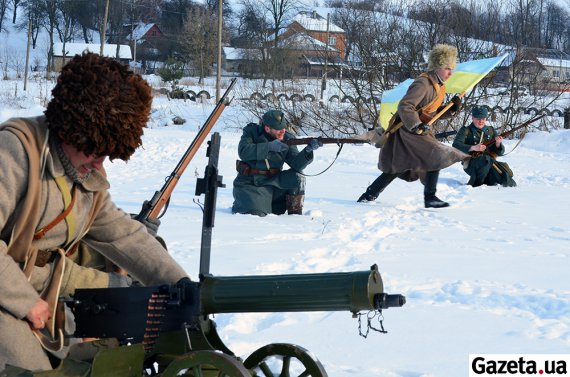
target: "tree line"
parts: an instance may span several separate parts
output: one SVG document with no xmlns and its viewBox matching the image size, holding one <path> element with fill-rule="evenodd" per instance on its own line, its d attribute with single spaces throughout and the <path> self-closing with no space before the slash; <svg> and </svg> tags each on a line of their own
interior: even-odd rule
<svg viewBox="0 0 570 377">
<path fill-rule="evenodd" d="M 320 4 L 328 7 L 332 22 L 346 31 L 346 65 L 328 67 L 333 77 L 342 77 L 342 91 L 355 97 L 368 98 L 379 97 L 384 90 L 407 78 L 415 76 L 425 68 L 425 55 L 435 43 L 448 43 L 458 47 L 460 61 L 498 55 L 498 46 L 550 48 L 570 52 L 570 13 L 560 0 L 509 0 L 497 1 L 461 0 L 419 0 L 412 3 L 389 0 L 326 0 Z M 96 42 L 105 29 L 108 43 L 122 43 L 137 22 L 156 23 L 164 34 L 147 50 L 137 50 L 137 61 L 164 61 L 182 72 L 191 67 L 200 80 L 209 75 L 216 60 L 218 32 L 218 0 L 0 0 L 0 33 L 5 32 L 7 22 L 12 22 L 23 30 L 30 29 L 33 48 L 37 47 L 39 32 L 44 31 L 49 37 L 49 46 L 46 57 L 48 70 L 53 61 L 53 42 Z M 282 43 L 282 33 L 294 16 L 301 10 L 312 10 L 301 2 L 293 0 L 240 0 L 230 3 L 224 0 L 222 40 L 224 45 L 242 48 L 251 62 L 241 67 L 241 76 L 263 79 L 263 88 L 269 81 L 275 94 L 277 85 L 286 86 L 286 80 L 295 79 L 292 67 L 299 62 L 299 54 L 293 54 L 294 47 Z M 332 127 L 336 133 L 339 129 L 332 124 L 342 118 L 346 133 L 375 124 L 379 103 L 375 101 L 353 103 L 349 108 L 339 108 L 336 114 L 324 113 L 318 108 L 290 108 L 290 118 L 309 126 L 316 119 L 315 127 L 321 129 Z M 542 89 L 539 71 L 530 81 L 527 67 L 515 61 L 505 80 L 512 88 L 524 84 L 535 95 Z M 466 101 L 474 102 L 488 100 L 487 86 L 492 82 L 484 80 Z M 510 92 L 510 106 L 515 108 L 520 100 L 516 92 Z"/>
<path fill-rule="evenodd" d="M 514 0 L 494 1 L 462 0 L 420 0 L 412 3 L 383 0 L 325 0 L 324 4 L 332 10 L 332 22 L 346 30 L 346 56 L 348 60 L 372 58 L 389 62 L 399 58 L 398 67 L 403 63 L 401 75 L 409 75 L 422 57 L 421 53 L 437 42 L 445 41 L 456 44 L 461 49 L 468 39 L 479 39 L 512 46 L 555 48 L 570 53 L 570 11 L 560 0 Z M 0 33 L 5 31 L 7 21 L 16 24 L 23 30 L 31 29 L 32 47 L 36 47 L 40 29 L 47 33 L 51 46 L 55 42 L 79 42 L 91 43 L 103 34 L 106 6 L 108 2 L 108 14 L 105 34 L 109 43 L 123 42 L 137 22 L 156 23 L 164 34 L 152 51 L 140 51 L 139 59 L 144 60 L 155 59 L 165 61 L 167 57 L 173 57 L 198 69 L 200 76 L 209 74 L 216 57 L 218 0 L 0 0 Z M 256 73 L 266 78 L 279 79 L 291 74 L 287 69 L 288 56 L 286 47 L 279 44 L 281 33 L 295 14 L 306 6 L 296 0 L 238 0 L 233 10 L 228 0 L 224 0 L 222 4 L 224 23 L 222 39 L 224 44 L 249 49 L 257 62 L 243 69 L 245 75 Z M 48 48 L 48 67 L 54 52 Z"/>
</svg>

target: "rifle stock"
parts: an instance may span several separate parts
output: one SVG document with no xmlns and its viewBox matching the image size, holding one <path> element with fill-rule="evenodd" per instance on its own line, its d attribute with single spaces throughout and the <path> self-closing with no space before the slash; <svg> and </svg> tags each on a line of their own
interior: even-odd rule
<svg viewBox="0 0 570 377">
<path fill-rule="evenodd" d="M 231 101 L 227 98 L 237 79 L 234 78 L 216 105 L 216 106 L 196 136 L 171 174 L 167 178 L 165 183 L 159 191 L 156 191 L 151 200 L 144 202 L 140 213 L 134 219 L 143 222 L 148 219 L 157 219 L 163 209 L 167 204 L 174 189 L 184 171 L 204 141 L 225 108 Z"/>
</svg>

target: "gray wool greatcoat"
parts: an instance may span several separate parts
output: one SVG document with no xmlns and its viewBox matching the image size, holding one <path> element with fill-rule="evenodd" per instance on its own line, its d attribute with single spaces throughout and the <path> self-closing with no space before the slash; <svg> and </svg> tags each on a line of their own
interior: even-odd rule
<svg viewBox="0 0 570 377">
<path fill-rule="evenodd" d="M 440 143 L 434 136 L 432 131 L 420 135 L 410 132 L 412 128 L 421 123 L 419 112 L 423 107 L 431 103 L 437 96 L 436 90 L 428 78 L 420 76 L 411 84 L 398 106 L 398 115 L 404 125 L 390 135 L 380 150 L 378 168 L 385 173 L 398 174 L 399 178 L 409 181 L 413 181 L 424 176 L 425 172 L 441 170 L 470 156 L 456 149 Z M 426 73 L 436 82 L 440 81 L 434 71 Z M 452 115 L 445 113 L 442 118 L 450 117 Z M 435 111 L 429 115 L 435 115 Z"/>
<path fill-rule="evenodd" d="M 13 228 L 17 222 L 23 200 L 28 193 L 28 156 L 20 139 L 12 132 L 3 128 L 8 124 L 17 124 L 21 127 L 37 127 L 41 129 L 40 135 L 49 135 L 44 117 L 11 119 L 0 125 L 0 169 L 2 176 L 0 183 L 0 370 L 4 369 L 6 363 L 32 370 L 52 369 L 48 359 L 25 318 L 30 309 L 37 301 L 51 279 L 50 275 L 54 269 L 55 261 L 33 269 L 29 281 L 23 272 L 23 264 L 15 261 L 7 252 Z M 112 201 L 108 192 L 109 184 L 104 175 L 94 171 L 78 188 L 72 212 L 75 218 L 75 229 L 74 240 L 80 239 L 146 285 L 156 285 L 176 282 L 187 275 L 155 238 L 148 234 L 144 225 L 131 219 L 130 215 L 119 209 Z M 73 186 L 72 180 L 66 175 L 62 164 L 54 150 L 54 139 L 48 136 L 48 143 L 39 142 L 47 153 L 38 192 L 40 203 L 39 220 L 30 219 L 29 227 L 37 230 L 49 223 L 63 211 L 64 205 L 61 192 L 53 178 L 63 175 L 69 187 Z M 90 287 L 88 279 L 100 277 L 103 272 L 95 272 L 77 265 L 65 257 L 65 269 L 61 284 L 61 291 L 72 292 L 75 288 Z M 68 236 L 68 224 L 62 220 L 41 239 L 31 241 L 32 246 L 42 250 L 54 250 L 65 247 Z M 102 192 L 102 207 L 95 215 L 91 227 L 85 228 L 86 216 L 92 205 L 95 192 Z"/>
<path fill-rule="evenodd" d="M 234 203 L 231 212 L 238 213 L 249 213 L 263 216 L 270 213 L 281 214 L 285 212 L 285 194 L 304 194 L 305 177 L 299 174 L 303 169 L 313 161 L 313 152 L 308 152 L 303 148 L 300 152 L 296 146 L 291 146 L 283 152 L 272 152 L 268 150 L 268 142 L 275 139 L 263 131 L 263 126 L 251 122 L 243 129 L 243 133 L 238 146 L 238 154 L 240 159 L 254 169 L 262 170 L 273 169 L 282 169 L 285 163 L 293 169 L 283 170 L 274 176 L 254 175 L 246 175 L 238 174 L 233 183 L 233 189 Z M 286 140 L 296 138 L 291 133 L 286 132 L 284 138 Z"/>
</svg>

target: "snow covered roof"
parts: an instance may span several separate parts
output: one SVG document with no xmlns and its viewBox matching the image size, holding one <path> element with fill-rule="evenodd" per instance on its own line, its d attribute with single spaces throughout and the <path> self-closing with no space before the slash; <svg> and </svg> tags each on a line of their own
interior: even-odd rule
<svg viewBox="0 0 570 377">
<path fill-rule="evenodd" d="M 327 19 L 321 16 L 315 11 L 310 12 L 302 11 L 297 14 L 293 19 L 307 30 L 312 31 L 327 32 Z M 329 31 L 332 32 L 345 33 L 344 29 L 341 28 L 335 25 L 331 22 L 329 25 Z"/>
<path fill-rule="evenodd" d="M 519 62 L 524 62 L 539 63 L 544 67 L 559 68 L 570 69 L 570 56 L 567 54 L 561 51 L 553 49 L 537 49 L 527 48 L 520 52 L 513 48 L 507 51 L 508 56 L 502 64 L 504 66 L 509 66 L 517 59 L 517 53 L 520 53 L 522 58 Z"/>
<path fill-rule="evenodd" d="M 74 43 L 65 43 L 65 57 L 72 57 L 77 54 L 81 55 L 85 51 L 87 51 L 99 54 L 100 52 L 100 44 Z M 117 44 L 104 44 L 103 56 L 115 58 L 117 54 Z M 127 45 L 120 45 L 119 55 L 119 59 L 132 59 L 131 47 Z M 64 56 L 63 43 L 57 42 L 59 43 L 54 43 L 54 56 L 59 57 Z"/>
<path fill-rule="evenodd" d="M 304 54 L 303 56 L 309 65 L 324 65 L 326 60 L 326 64 L 333 66 L 346 66 L 346 64 L 340 58 L 336 56 L 327 58 L 321 55 Z"/>
<path fill-rule="evenodd" d="M 318 40 L 310 36 L 305 33 L 297 33 L 290 36 L 279 41 L 279 47 L 285 47 L 297 50 L 326 50 L 326 43 Z M 331 46 L 328 46 L 328 51 L 339 51 Z"/>
<path fill-rule="evenodd" d="M 136 24 L 133 30 L 126 38 L 128 40 L 137 40 L 137 41 L 143 38 L 154 25 L 155 27 L 155 23 L 150 23 L 146 24 L 141 22 Z"/>
<path fill-rule="evenodd" d="M 239 60 L 243 59 L 254 60 L 261 60 L 261 51 L 258 49 L 249 49 L 229 47 L 223 47 L 223 52 L 225 56 L 226 60 Z"/>
<path fill-rule="evenodd" d="M 548 67 L 556 67 L 570 69 L 570 60 L 557 59 L 545 58 L 537 57 L 537 59 L 543 66 Z"/>
</svg>

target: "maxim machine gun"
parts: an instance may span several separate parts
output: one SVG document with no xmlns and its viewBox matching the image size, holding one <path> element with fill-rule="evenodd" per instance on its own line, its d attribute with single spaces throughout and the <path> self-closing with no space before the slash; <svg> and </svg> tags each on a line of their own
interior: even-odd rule
<svg viewBox="0 0 570 377">
<path fill-rule="evenodd" d="M 381 320 L 381 310 L 391 307 L 401 307 L 405 302 L 405 296 L 385 294 L 381 276 L 375 264 L 370 270 L 355 272 L 252 276 L 213 276 L 209 271 L 211 233 L 214 223 L 217 189 L 224 186 L 217 168 L 221 135 L 213 133 L 206 153 L 209 158 L 204 177 L 197 180 L 196 195 L 205 194 L 199 281 L 181 281 L 173 285 L 142 287 L 97 289 L 79 289 L 66 304 L 74 313 L 76 326 L 75 338 L 94 339 L 72 346 L 69 355 L 56 370 L 25 375 L 38 376 L 138 376 L 229 376 L 233 377 L 256 376 L 304 376 L 323 377 L 328 376 L 322 364 L 303 348 L 292 344 L 276 343 L 262 347 L 243 360 L 226 347 L 217 332 L 215 322 L 209 318 L 212 313 L 270 312 L 346 311 L 368 318 L 365 331 L 359 326 L 360 335 L 367 336 L 370 329 L 385 332 Z M 381 328 L 374 327 L 369 320 L 377 315 Z M 365 310 L 367 315 L 358 313 Z"/>
</svg>

